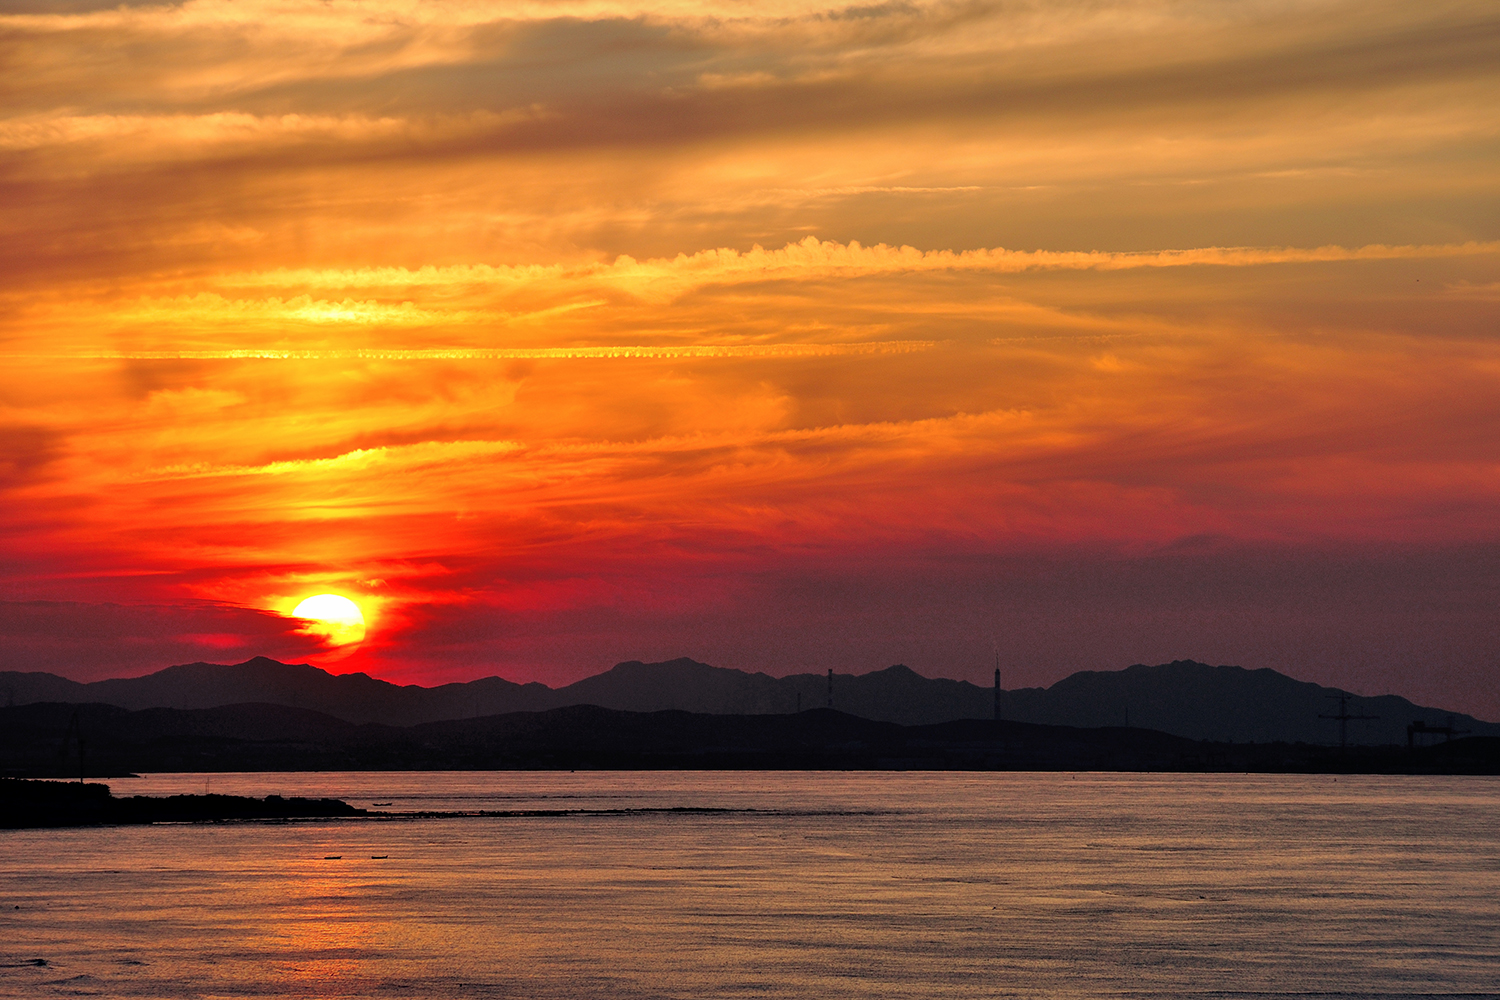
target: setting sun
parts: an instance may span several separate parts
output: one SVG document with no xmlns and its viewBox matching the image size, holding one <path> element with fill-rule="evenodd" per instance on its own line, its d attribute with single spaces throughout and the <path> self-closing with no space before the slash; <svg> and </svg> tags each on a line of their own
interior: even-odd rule
<svg viewBox="0 0 1500 1000">
<path fill-rule="evenodd" d="M 303 631 L 309 634 L 321 636 L 331 646 L 344 646 L 358 643 L 364 639 L 366 631 L 366 622 L 358 605 L 344 597 L 332 594 L 322 594 L 304 599 L 293 611 L 293 616 L 308 620 L 309 624 Z"/>
</svg>

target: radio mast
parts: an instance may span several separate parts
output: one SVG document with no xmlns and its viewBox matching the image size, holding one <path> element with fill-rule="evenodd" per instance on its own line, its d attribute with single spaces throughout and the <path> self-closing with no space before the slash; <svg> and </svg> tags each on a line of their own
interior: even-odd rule
<svg viewBox="0 0 1500 1000">
<path fill-rule="evenodd" d="M 999 723 L 1002 719 L 1001 694 L 1001 674 L 998 647 L 995 651 L 994 685 L 993 700 L 993 720 Z"/>
</svg>

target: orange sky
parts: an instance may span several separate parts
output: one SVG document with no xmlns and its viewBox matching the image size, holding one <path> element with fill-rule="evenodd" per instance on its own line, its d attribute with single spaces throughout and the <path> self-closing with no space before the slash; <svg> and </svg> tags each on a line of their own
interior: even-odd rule
<svg viewBox="0 0 1500 1000">
<path fill-rule="evenodd" d="M 997 644 L 1009 686 L 1048 683 L 1073 670 L 1196 657 L 1500 716 L 1500 10 L 1486 2 L 1094 2 L 902 4 L 207 0 L 164 6 L 5 0 L 0 12 L 0 669 L 47 669 L 83 680 L 263 654 L 424 684 L 487 675 L 565 683 L 623 660 L 683 656 L 768 673 L 889 666 L 987 682 Z M 370 622 L 364 644 L 333 657 L 284 617 L 301 598 L 329 590 L 357 600 Z"/>
</svg>

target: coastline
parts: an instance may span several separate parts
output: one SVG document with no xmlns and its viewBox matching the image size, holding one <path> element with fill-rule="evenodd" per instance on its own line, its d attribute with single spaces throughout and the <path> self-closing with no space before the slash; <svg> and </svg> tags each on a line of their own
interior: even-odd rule
<svg viewBox="0 0 1500 1000">
<path fill-rule="evenodd" d="M 105 778 L 146 772 L 449 771 L 683 770 L 854 771 L 1107 771 L 1153 773 L 1500 774 L 1500 737 L 1471 736 L 1425 745 L 1325 745 L 1305 743 L 1235 743 L 1193 739 L 1137 727 L 1084 728 L 974 719 L 915 726 L 875 721 L 827 709 L 780 715 L 715 715 L 677 711 L 631 712 L 587 706 L 407 726 L 355 725 L 304 710 L 258 705 L 211 710 L 156 709 L 132 712 L 106 705 L 38 705 L 0 709 L 0 775 L 15 778 Z M 68 743 L 68 726 L 76 719 L 84 740 Z"/>
</svg>

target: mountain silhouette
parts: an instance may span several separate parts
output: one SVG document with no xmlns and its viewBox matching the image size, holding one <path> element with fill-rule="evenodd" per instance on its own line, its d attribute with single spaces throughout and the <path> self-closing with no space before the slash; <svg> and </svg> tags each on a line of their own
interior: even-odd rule
<svg viewBox="0 0 1500 1000">
<path fill-rule="evenodd" d="M 133 711 L 103 704 L 38 703 L 0 709 L 0 775 L 18 778 L 69 777 L 83 790 L 86 777 L 126 777 L 137 772 L 586 769 L 1045 770 L 1324 773 L 1500 774 L 1500 738 L 1470 737 L 1409 750 L 1405 746 L 1337 747 L 1281 743 L 1220 743 L 1186 738 L 1137 727 L 1079 728 L 972 719 L 917 726 L 870 720 L 823 707 L 798 713 L 717 715 L 680 711 L 630 712 L 585 705 L 401 727 L 353 723 L 289 706 L 251 704 L 192 710 L 157 708 Z M 269 799 L 249 812 L 224 815 L 268 815 Z M 216 818 L 157 815 L 153 818 Z"/>
<path fill-rule="evenodd" d="M 659 663 L 626 662 L 557 690 L 538 683 L 518 684 L 495 677 L 428 688 L 394 684 L 361 674 L 333 675 L 314 666 L 257 658 L 235 665 L 199 663 L 176 666 L 142 677 L 79 683 L 45 673 L 0 672 L 0 705 L 18 706 L 42 702 L 107 704 L 130 710 L 154 708 L 207 709 L 250 703 L 287 706 L 318 713 L 349 723 L 400 727 L 584 705 L 637 713 L 680 711 L 706 715 L 776 715 L 829 707 L 828 675 L 810 673 L 779 677 L 711 666 L 685 658 Z M 1048 687 L 1002 691 L 1002 715 L 1009 721 L 1080 728 L 1123 727 L 1150 729 L 1192 739 L 1231 742 L 1338 743 L 1340 723 L 1323 717 L 1340 713 L 1339 691 L 1268 670 L 1176 661 L 1157 666 L 1137 665 L 1119 671 L 1080 671 Z M 854 717 L 909 726 L 992 717 L 994 691 L 965 681 L 924 677 L 901 664 L 861 675 L 834 674 L 831 707 Z M 1357 745 L 1406 743 L 1409 723 L 1452 728 L 1477 736 L 1500 736 L 1500 726 L 1453 711 L 1419 706 L 1395 695 L 1348 698 L 1346 714 L 1378 718 L 1347 722 L 1347 742 Z"/>
<path fill-rule="evenodd" d="M 287 664 L 261 656 L 235 665 L 197 663 L 175 666 L 142 677 L 105 680 L 82 684 L 44 673 L 0 672 L 0 697 L 6 705 L 23 705 L 42 701 L 108 704 L 132 710 L 150 708 L 203 709 L 245 703 L 275 704 L 311 710 L 354 723 L 378 722 L 399 725 L 555 707 L 555 691 L 539 683 L 518 684 L 496 677 L 426 688 L 415 685 L 396 685 L 361 673 L 334 675 L 308 664 Z"/>
</svg>

